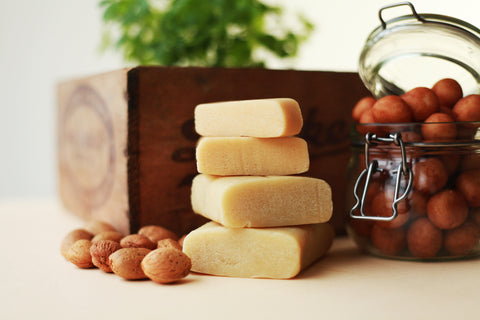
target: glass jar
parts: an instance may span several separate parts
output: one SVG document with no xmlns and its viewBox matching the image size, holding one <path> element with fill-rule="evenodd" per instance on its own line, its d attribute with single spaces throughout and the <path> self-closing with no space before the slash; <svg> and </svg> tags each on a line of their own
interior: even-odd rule
<svg viewBox="0 0 480 320">
<path fill-rule="evenodd" d="M 382 257 L 421 260 L 456 259 L 476 256 L 480 254 L 480 140 L 475 140 L 480 127 L 480 121 L 466 123 L 429 123 L 373 124 L 358 125 L 352 141 L 352 155 L 349 165 L 349 189 L 354 191 L 349 200 L 352 205 L 346 231 L 363 251 Z M 456 140 L 444 141 L 422 141 L 421 132 L 430 126 L 455 126 L 458 133 Z M 365 136 L 358 132 L 369 132 Z"/>
<path fill-rule="evenodd" d="M 466 258 L 480 255 L 480 122 L 459 122 L 437 123 L 414 122 L 410 123 L 379 123 L 357 124 L 352 131 L 352 155 L 348 169 L 347 201 L 351 203 L 347 227 L 347 231 L 362 251 L 378 256 L 399 259 L 428 261 Z M 464 95 L 480 92 L 480 30 L 465 22 L 449 17 L 431 14 L 417 14 L 411 2 L 405 2 L 380 8 L 379 15 L 381 25 L 369 35 L 359 60 L 359 74 L 365 85 L 376 99 L 389 95 L 400 95 L 416 87 L 430 87 L 437 81 L 444 78 L 454 78 L 462 87 Z M 422 130 L 455 130 L 455 138 L 431 141 L 422 138 Z M 384 10 L 399 6 L 408 6 L 412 14 L 398 17 L 387 21 L 383 20 Z"/>
</svg>

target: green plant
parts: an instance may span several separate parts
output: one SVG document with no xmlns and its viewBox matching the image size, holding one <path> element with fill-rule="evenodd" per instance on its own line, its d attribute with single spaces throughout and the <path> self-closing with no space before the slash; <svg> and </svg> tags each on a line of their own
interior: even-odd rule
<svg viewBox="0 0 480 320">
<path fill-rule="evenodd" d="M 298 16 L 300 28 L 296 31 L 281 26 L 282 11 L 280 7 L 267 5 L 257 0 L 163 0 L 102 0 L 99 5 L 103 10 L 103 18 L 106 29 L 104 33 L 103 48 L 113 47 L 122 51 L 125 59 L 132 62 L 145 65 L 157 64 L 164 65 L 228 67 L 265 67 L 265 61 L 258 56 L 258 51 L 263 51 L 281 58 L 294 57 L 297 53 L 300 43 L 306 39 L 313 28 L 312 24 L 302 17 Z M 266 26 L 273 23 L 273 28 Z"/>
</svg>

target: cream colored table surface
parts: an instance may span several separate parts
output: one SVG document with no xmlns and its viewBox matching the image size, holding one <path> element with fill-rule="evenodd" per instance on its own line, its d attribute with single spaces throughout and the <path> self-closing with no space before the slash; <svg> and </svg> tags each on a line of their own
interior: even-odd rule
<svg viewBox="0 0 480 320">
<path fill-rule="evenodd" d="M 419 263 L 387 260 L 361 255 L 348 238 L 337 238 L 329 254 L 292 280 L 244 279 L 220 277 L 192 274 L 180 283 L 173 285 L 159 285 L 149 281 L 126 281 L 112 274 L 107 274 L 97 269 L 82 270 L 67 262 L 59 253 L 59 245 L 64 235 L 72 229 L 82 226 L 82 222 L 74 216 L 67 214 L 55 200 L 0 201 L 0 274 L 2 278 L 0 286 L 0 319 L 219 319 L 466 319 L 480 319 L 480 260 L 433 263 Z"/>
</svg>

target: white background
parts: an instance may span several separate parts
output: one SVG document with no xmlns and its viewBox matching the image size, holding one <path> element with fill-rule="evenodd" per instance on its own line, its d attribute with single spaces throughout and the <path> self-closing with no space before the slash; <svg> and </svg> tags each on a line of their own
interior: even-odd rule
<svg viewBox="0 0 480 320">
<path fill-rule="evenodd" d="M 0 0 L 0 153 L 0 198 L 49 197 L 56 195 L 55 124 L 56 111 L 55 84 L 61 80 L 115 69 L 129 65 L 122 61 L 119 55 L 111 52 L 102 54 L 99 50 L 102 24 L 98 0 Z M 359 52 L 369 32 L 379 24 L 377 14 L 379 7 L 396 1 L 380 0 L 289 0 L 267 0 L 268 3 L 284 6 L 288 13 L 302 12 L 315 26 L 315 30 L 308 42 L 302 47 L 300 55 L 294 60 L 283 64 L 273 61 L 270 67 L 319 70 L 356 71 Z M 480 0 L 419 0 L 413 2 L 419 12 L 443 14 L 453 16 L 480 27 Z M 408 7 L 393 9 L 391 17 L 408 13 Z"/>
</svg>

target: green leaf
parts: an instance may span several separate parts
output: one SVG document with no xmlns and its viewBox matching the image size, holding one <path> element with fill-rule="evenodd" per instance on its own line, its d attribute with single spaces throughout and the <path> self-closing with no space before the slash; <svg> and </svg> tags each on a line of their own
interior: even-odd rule
<svg viewBox="0 0 480 320">
<path fill-rule="evenodd" d="M 103 11 L 103 17 L 105 28 L 102 40 L 102 47 L 122 51 L 125 58 L 129 61 L 141 64 L 214 66 L 221 67 L 265 67 L 265 61 L 258 61 L 254 58 L 256 49 L 263 48 L 281 58 L 287 58 L 295 55 L 301 43 L 306 40 L 314 25 L 302 16 L 297 16 L 304 30 L 297 32 L 285 29 L 279 37 L 278 30 L 267 30 L 265 26 L 266 16 L 272 16 L 280 22 L 283 14 L 282 8 L 265 4 L 258 0 L 167 0 L 167 5 L 162 7 L 154 5 L 153 0 L 101 0 L 98 5 Z"/>
</svg>

